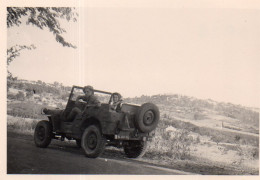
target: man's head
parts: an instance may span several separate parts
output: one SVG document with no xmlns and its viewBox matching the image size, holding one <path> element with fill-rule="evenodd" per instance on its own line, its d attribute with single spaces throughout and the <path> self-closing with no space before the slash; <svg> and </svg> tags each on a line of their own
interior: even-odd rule
<svg viewBox="0 0 260 180">
<path fill-rule="evenodd" d="M 89 86 L 85 86 L 83 89 L 83 91 L 87 97 L 88 97 L 94 94 L 94 88 L 92 86 L 88 85 Z"/>
</svg>

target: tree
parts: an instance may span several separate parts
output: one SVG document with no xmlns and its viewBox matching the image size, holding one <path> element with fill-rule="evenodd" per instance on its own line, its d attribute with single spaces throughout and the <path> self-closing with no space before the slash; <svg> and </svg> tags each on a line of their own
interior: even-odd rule
<svg viewBox="0 0 260 180">
<path fill-rule="evenodd" d="M 33 91 L 29 91 L 31 92 L 26 92 L 26 96 L 29 100 L 33 95 Z"/>
<path fill-rule="evenodd" d="M 59 82 L 55 81 L 54 84 L 55 87 L 58 87 L 59 86 Z"/>
<path fill-rule="evenodd" d="M 23 92 L 19 91 L 20 92 L 16 95 L 16 99 L 19 100 L 24 100 L 25 96 Z"/>
<path fill-rule="evenodd" d="M 75 46 L 65 40 L 61 34 L 66 33 L 66 30 L 60 26 L 59 20 L 64 19 L 68 21 L 77 21 L 78 14 L 75 12 L 75 8 L 58 8 L 54 7 L 52 8 L 48 7 L 46 8 L 40 7 L 36 8 L 28 7 L 7 7 L 7 27 L 9 28 L 13 26 L 18 26 L 22 24 L 24 18 L 26 24 L 35 26 L 41 29 L 47 28 L 51 32 L 54 34 L 56 41 L 64 46 L 68 47 L 77 48 Z M 7 49 L 7 65 L 9 65 L 16 57 L 20 55 L 20 51 L 25 49 L 30 50 L 37 48 L 33 45 L 16 45 Z M 13 79 L 12 75 L 8 70 L 8 79 Z"/>
<path fill-rule="evenodd" d="M 14 46 L 10 47 L 12 48 L 7 49 L 7 65 L 9 65 L 16 57 L 20 55 L 20 51 L 26 49 L 31 50 L 37 48 L 33 45 L 28 46 L 24 45 L 16 45 Z"/>
<path fill-rule="evenodd" d="M 26 49 L 31 50 L 36 48 L 33 44 L 29 46 L 23 45 L 17 45 L 13 46 L 8 49 L 7 50 L 7 65 L 9 65 L 16 57 L 20 55 L 20 51 Z M 14 76 L 13 78 L 11 71 L 10 73 L 8 69 L 8 76 L 7 78 L 11 80 L 14 80 L 15 78 Z"/>
<path fill-rule="evenodd" d="M 35 8 L 28 7 L 24 8 L 12 7 L 8 7 L 7 10 L 7 27 L 9 28 L 13 26 L 19 26 L 22 22 L 22 17 L 26 17 L 26 24 L 28 25 L 30 24 L 35 26 L 41 29 L 46 28 L 48 28 L 50 32 L 54 34 L 56 41 L 60 43 L 64 46 L 76 48 L 77 47 L 68 42 L 62 37 L 62 33 L 66 33 L 66 30 L 61 27 L 59 21 L 59 19 L 65 19 L 68 21 L 77 21 L 76 17 L 79 15 L 75 12 L 75 8 L 55 8 L 57 7 L 49 8 L 45 8 L 41 7 Z"/>
</svg>

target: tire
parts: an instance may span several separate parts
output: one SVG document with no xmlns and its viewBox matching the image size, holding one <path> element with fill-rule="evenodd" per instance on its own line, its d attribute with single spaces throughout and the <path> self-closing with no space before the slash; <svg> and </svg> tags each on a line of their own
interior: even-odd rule
<svg viewBox="0 0 260 180">
<path fill-rule="evenodd" d="M 45 120 L 41 120 L 43 121 L 38 122 L 35 129 L 34 136 L 34 141 L 36 146 L 38 147 L 45 148 L 51 143 L 52 137 L 52 128 L 50 122 Z"/>
<path fill-rule="evenodd" d="M 81 139 L 76 139 L 76 143 L 79 148 L 81 148 Z"/>
<path fill-rule="evenodd" d="M 90 125 L 92 126 L 87 127 L 84 132 L 82 136 L 81 146 L 84 150 L 86 156 L 90 158 L 95 158 L 99 156 L 103 152 L 105 145 L 106 142 L 104 137 L 103 137 L 99 128 L 95 125 Z"/>
<path fill-rule="evenodd" d="M 128 145 L 125 145 L 124 147 L 124 151 L 127 157 L 130 158 L 141 158 L 145 153 L 147 146 L 147 141 L 129 141 Z"/>
<path fill-rule="evenodd" d="M 150 132 L 156 128 L 159 121 L 160 115 L 158 107 L 155 104 L 151 103 L 144 103 L 139 109 L 136 115 L 135 120 L 135 124 L 136 126 L 141 132 L 146 133 Z"/>
</svg>

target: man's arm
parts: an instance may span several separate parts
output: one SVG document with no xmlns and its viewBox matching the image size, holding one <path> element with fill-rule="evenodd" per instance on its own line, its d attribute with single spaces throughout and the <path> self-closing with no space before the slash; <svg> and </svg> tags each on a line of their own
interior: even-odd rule
<svg viewBox="0 0 260 180">
<path fill-rule="evenodd" d="M 79 100 L 82 99 L 83 101 L 84 96 L 78 96 L 75 103 L 77 104 L 78 102 L 79 104 Z"/>
<path fill-rule="evenodd" d="M 92 96 L 87 105 L 85 106 L 88 107 L 100 107 L 101 105 L 100 101 L 98 100 L 96 96 Z"/>
</svg>

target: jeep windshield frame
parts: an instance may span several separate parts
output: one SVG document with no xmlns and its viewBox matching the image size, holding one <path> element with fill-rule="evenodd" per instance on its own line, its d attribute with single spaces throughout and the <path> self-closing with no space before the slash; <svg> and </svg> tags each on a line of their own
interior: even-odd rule
<svg viewBox="0 0 260 180">
<path fill-rule="evenodd" d="M 77 89 L 81 89 L 83 92 L 83 88 L 85 87 L 76 86 L 73 86 L 71 90 L 70 96 L 69 97 L 68 102 L 73 100 L 72 99 L 72 98 L 74 94 L 74 90 Z M 112 97 L 112 95 L 113 93 L 105 91 L 98 90 L 94 89 L 94 94 L 95 92 L 103 94 L 110 95 L 110 98 L 109 103 L 111 101 Z"/>
</svg>

